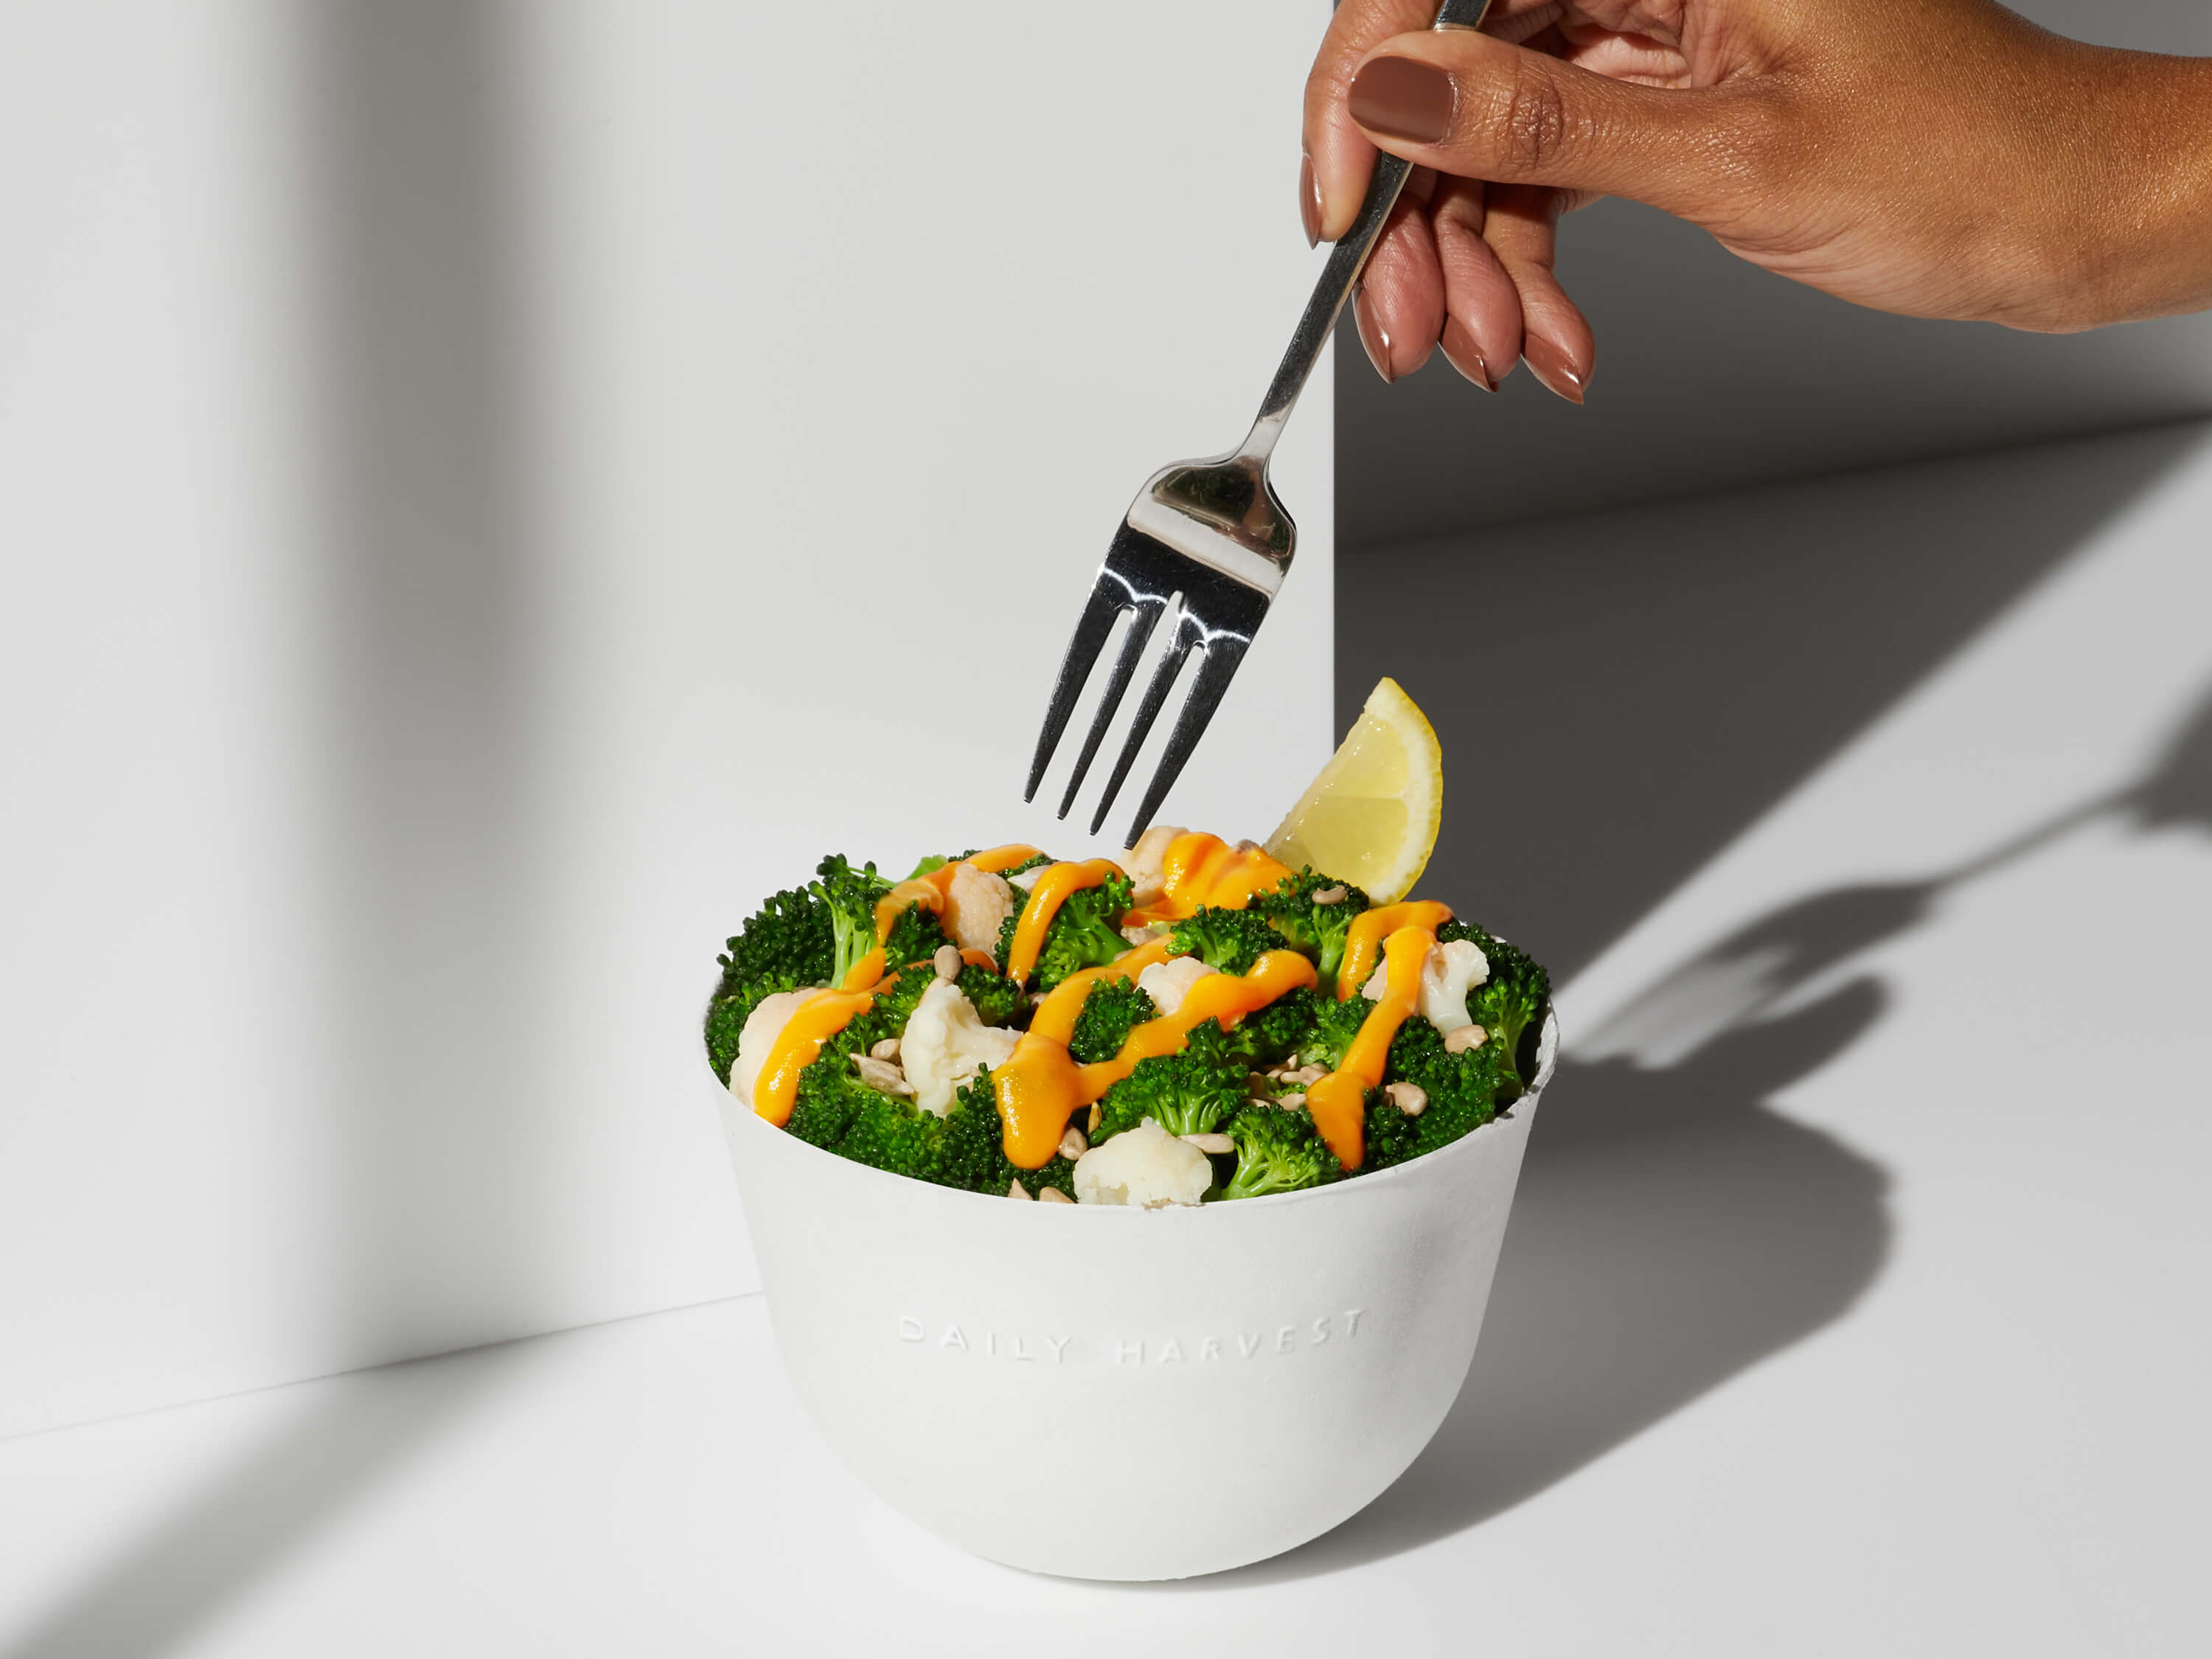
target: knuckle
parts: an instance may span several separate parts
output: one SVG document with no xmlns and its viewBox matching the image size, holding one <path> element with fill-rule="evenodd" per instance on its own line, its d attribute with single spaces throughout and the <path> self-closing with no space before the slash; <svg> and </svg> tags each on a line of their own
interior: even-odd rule
<svg viewBox="0 0 2212 1659">
<path fill-rule="evenodd" d="M 1804 165 L 1808 143 L 1806 125 L 1781 103 L 1765 96 L 1740 99 L 1708 128 L 1705 138 L 1707 173 L 1729 197 L 1752 202 L 1773 199 L 1798 177 Z"/>
<path fill-rule="evenodd" d="M 1501 150 L 1500 160 L 1517 173 L 1532 176 L 1541 174 L 1556 163 L 1571 139 L 1571 116 L 1560 87 L 1550 75 L 1525 62 L 1517 65 L 1502 88 L 1495 125 L 1495 137 Z"/>
</svg>

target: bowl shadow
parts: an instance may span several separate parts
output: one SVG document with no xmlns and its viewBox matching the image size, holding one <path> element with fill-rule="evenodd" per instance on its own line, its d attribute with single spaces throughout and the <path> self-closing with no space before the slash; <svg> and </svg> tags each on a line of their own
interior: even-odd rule
<svg viewBox="0 0 2212 1659">
<path fill-rule="evenodd" d="M 1184 1585 L 1197 1589 L 1273 1583 L 1346 1571 L 1463 1531 L 1546 1489 L 1729 1378 L 1835 1320 L 1878 1278 L 1891 1243 L 1887 1175 L 1877 1163 L 1772 1109 L 1771 1097 L 1844 1051 L 1881 1016 L 1887 999 L 1878 981 L 1861 976 L 1790 1013 L 1730 1029 L 1675 1066 L 1653 1071 L 1626 1060 L 1560 1064 L 1531 1142 L 1479 1348 L 1453 1409 L 1413 1468 L 1374 1504 L 1324 1536 L 1273 1559 Z"/>
</svg>

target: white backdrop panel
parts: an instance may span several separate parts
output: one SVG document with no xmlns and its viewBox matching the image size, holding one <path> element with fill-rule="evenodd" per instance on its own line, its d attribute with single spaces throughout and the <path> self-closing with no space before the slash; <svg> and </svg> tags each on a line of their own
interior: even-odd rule
<svg viewBox="0 0 2212 1659">
<path fill-rule="evenodd" d="M 1085 851 L 1015 799 L 1048 673 L 1112 524 L 1149 468 L 1237 437 L 1316 270 L 1295 229 L 1296 108 L 1322 7 L 1141 0 L 1098 15 L 978 5 L 830 12 L 746 4 L 107 3 L 10 11 L 0 53 L 0 198 L 12 205 L 0 280 L 0 902 L 9 943 L 0 965 L 0 1435 L 743 1291 L 753 1282 L 716 1128 L 698 1109 L 696 1018 L 723 933 L 830 847 L 898 862 L 930 846 L 1024 836 Z M 1264 830 L 1329 742 L 1331 473 L 1326 370 L 1277 470 L 1304 535 L 1300 568 L 1171 811 L 1230 830 Z"/>
</svg>

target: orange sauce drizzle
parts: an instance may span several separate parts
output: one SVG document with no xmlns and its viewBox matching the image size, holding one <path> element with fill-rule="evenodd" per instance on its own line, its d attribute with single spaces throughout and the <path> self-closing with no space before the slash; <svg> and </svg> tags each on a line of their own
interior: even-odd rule
<svg viewBox="0 0 2212 1659">
<path fill-rule="evenodd" d="M 1191 831 L 1171 841 L 1163 859 L 1164 896 L 1158 902 L 1132 911 L 1125 920 L 1127 926 L 1182 920 L 1204 907 L 1243 908 L 1254 896 L 1275 887 L 1294 872 L 1256 846 L 1238 849 L 1210 834 Z"/>
<path fill-rule="evenodd" d="M 1435 930 L 1454 919 L 1452 910 L 1443 903 L 1422 901 L 1373 908 L 1355 918 L 1349 927 L 1336 990 L 1338 1000 L 1344 1000 L 1358 993 L 1372 973 L 1379 948 L 1386 937 L 1406 927 Z"/>
<path fill-rule="evenodd" d="M 874 1002 L 873 991 L 818 990 L 794 1011 L 771 1046 L 753 1085 L 755 1113 L 779 1127 L 787 1122 L 793 1108 L 799 1073 L 817 1058 L 823 1043 L 839 1033 Z"/>
<path fill-rule="evenodd" d="M 1365 1095 L 1381 1083 L 1391 1043 L 1402 1024 L 1418 1007 L 1425 962 L 1436 940 L 1432 927 L 1407 924 L 1391 932 L 1384 946 L 1386 980 L 1384 995 L 1366 1016 L 1340 1068 L 1310 1086 L 1306 1103 L 1320 1133 L 1347 1171 L 1358 1170 L 1363 1161 Z"/>
<path fill-rule="evenodd" d="M 861 957 L 846 976 L 839 988 L 847 992 L 866 990 L 874 987 L 883 979 L 887 967 L 885 950 L 879 945 Z"/>
<path fill-rule="evenodd" d="M 1154 941 L 1103 967 L 1073 975 L 1044 1000 L 1008 1062 L 992 1073 L 1007 1158 L 1018 1168 L 1036 1170 L 1052 1159 L 1075 1111 L 1098 1100 L 1144 1059 L 1177 1052 L 1192 1028 L 1211 1018 L 1227 1028 L 1297 988 L 1316 983 L 1316 971 L 1304 957 L 1290 950 L 1264 953 L 1246 975 L 1210 975 L 1195 982 L 1176 1011 L 1137 1026 L 1114 1060 L 1078 1066 L 1066 1047 L 1091 984 L 1100 978 L 1131 978 L 1144 967 L 1168 959 L 1165 941 Z"/>
<path fill-rule="evenodd" d="M 1058 909 L 1073 893 L 1098 885 L 1124 872 L 1111 860 L 1099 859 L 1079 862 L 1059 862 L 1048 866 L 1038 876 L 1022 909 L 1004 972 L 1018 984 L 1024 982 L 1034 968 Z"/>
<path fill-rule="evenodd" d="M 877 905 L 874 917 L 878 942 L 886 941 L 899 916 L 917 902 L 935 915 L 942 915 L 951 880 L 962 863 L 990 873 L 1020 865 L 1039 855 L 1040 849 L 1024 844 L 1010 844 L 975 854 L 969 858 L 948 864 L 928 874 L 897 883 Z"/>
</svg>

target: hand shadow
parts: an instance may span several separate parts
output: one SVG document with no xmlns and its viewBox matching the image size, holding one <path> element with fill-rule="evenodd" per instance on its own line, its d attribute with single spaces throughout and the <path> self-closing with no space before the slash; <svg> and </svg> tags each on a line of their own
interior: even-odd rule
<svg viewBox="0 0 2212 1659">
<path fill-rule="evenodd" d="M 1729 1029 L 1666 1070 L 1650 1070 L 1626 1060 L 1561 1064 L 1534 1133 L 1478 1352 L 1456 1403 L 1429 1448 L 1404 1478 L 1364 1512 L 1304 1547 L 1229 1576 L 1236 1582 L 1269 1583 L 1349 1569 L 1462 1531 L 1547 1487 L 1729 1378 L 1838 1317 L 1876 1279 L 1890 1244 L 1887 1173 L 1831 1137 L 1771 1110 L 1770 1097 L 1845 1050 L 1881 1016 L 1887 999 L 1877 981 L 1861 976 L 1797 1010 Z"/>
</svg>

